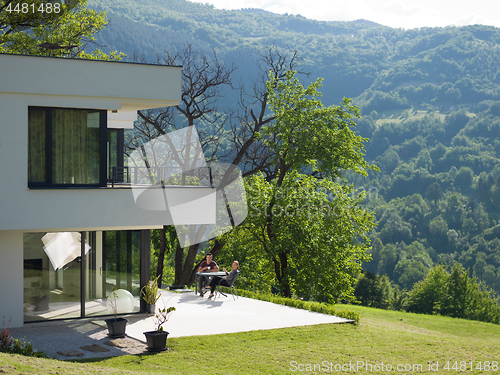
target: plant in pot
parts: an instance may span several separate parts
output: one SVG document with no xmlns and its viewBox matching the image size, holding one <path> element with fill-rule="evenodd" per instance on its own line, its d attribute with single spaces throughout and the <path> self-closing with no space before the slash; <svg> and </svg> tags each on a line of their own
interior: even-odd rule
<svg viewBox="0 0 500 375">
<path fill-rule="evenodd" d="M 114 318 L 106 319 L 105 321 L 107 325 L 108 329 L 108 336 L 113 338 L 124 337 L 125 335 L 126 325 L 128 321 L 126 318 L 118 317 L 117 319 L 117 303 L 118 295 L 114 287 L 112 293 L 108 297 L 107 301 L 109 305 L 113 312 Z"/>
<path fill-rule="evenodd" d="M 141 289 L 141 296 L 147 305 L 147 313 L 152 314 L 156 313 L 155 312 L 156 303 L 161 295 L 158 292 L 158 281 L 159 275 L 157 278 L 149 280 L 147 284 Z"/>
<path fill-rule="evenodd" d="M 172 312 L 176 310 L 172 305 L 171 307 L 160 309 L 159 308 L 154 318 L 155 326 L 155 330 L 153 331 L 143 332 L 146 337 L 147 346 L 147 350 L 153 352 L 167 350 L 166 345 L 167 337 L 169 333 L 163 330 L 163 324 L 167 322 Z"/>
</svg>

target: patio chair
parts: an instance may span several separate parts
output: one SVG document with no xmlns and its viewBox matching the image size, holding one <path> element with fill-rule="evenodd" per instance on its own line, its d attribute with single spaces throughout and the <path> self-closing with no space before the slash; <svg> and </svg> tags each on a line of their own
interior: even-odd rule
<svg viewBox="0 0 500 375">
<path fill-rule="evenodd" d="M 222 292 L 221 288 L 226 288 L 230 290 L 232 294 L 233 298 L 234 301 L 235 299 L 235 294 L 238 299 L 239 297 L 235 288 L 234 285 L 239 275 L 239 271 L 238 270 L 236 276 L 233 281 L 229 286 L 221 285 L 220 283 L 223 279 L 220 280 L 216 287 L 216 290 L 214 296 L 214 301 L 217 297 L 217 294 L 227 297 L 227 295 L 226 294 Z"/>
</svg>

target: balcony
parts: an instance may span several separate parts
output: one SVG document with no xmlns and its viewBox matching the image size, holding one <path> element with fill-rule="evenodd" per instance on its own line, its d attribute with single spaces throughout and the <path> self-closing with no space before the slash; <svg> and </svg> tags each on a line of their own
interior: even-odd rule
<svg viewBox="0 0 500 375">
<path fill-rule="evenodd" d="M 144 167 L 128 166 L 123 167 L 113 167 L 111 168 L 107 186 L 113 188 L 131 188 L 138 187 L 142 188 L 151 186 L 162 187 L 161 188 L 178 186 L 185 187 L 208 187 L 213 188 L 212 171 L 210 167 L 199 167 L 190 169 L 186 169 L 181 167 L 152 167 L 148 168 Z"/>
</svg>

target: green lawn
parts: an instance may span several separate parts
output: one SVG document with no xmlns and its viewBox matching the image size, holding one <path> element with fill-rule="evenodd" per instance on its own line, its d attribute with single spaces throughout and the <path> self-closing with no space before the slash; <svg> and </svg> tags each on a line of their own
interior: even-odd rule
<svg viewBox="0 0 500 375">
<path fill-rule="evenodd" d="M 90 373 L 115 374 L 121 373 L 150 374 L 266 374 L 325 373 L 376 373 L 413 374 L 480 373 L 491 374 L 500 373 L 493 361 L 500 362 L 500 325 L 433 316 L 421 315 L 351 306 L 337 306 L 360 312 L 362 322 L 357 326 L 349 324 L 330 324 L 231 334 L 168 339 L 169 351 L 151 355 L 124 356 L 78 363 L 29 358 L 0 354 L 0 373 L 15 374 L 86 374 Z M 482 368 L 489 361 L 486 371 L 474 370 L 479 364 Z M 429 371 L 429 365 L 437 367 L 438 371 Z M 392 371 L 387 371 L 388 366 L 392 366 Z M 358 365 L 360 372 L 354 372 Z M 444 367 L 448 362 L 449 370 Z"/>
</svg>

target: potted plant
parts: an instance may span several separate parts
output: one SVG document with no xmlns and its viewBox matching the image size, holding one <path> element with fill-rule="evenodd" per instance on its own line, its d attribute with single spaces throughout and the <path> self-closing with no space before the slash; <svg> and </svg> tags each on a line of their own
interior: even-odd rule
<svg viewBox="0 0 500 375">
<path fill-rule="evenodd" d="M 34 311 L 44 311 L 49 309 L 49 305 L 50 297 L 49 295 L 42 294 L 34 297 L 33 296 L 33 300 L 35 305 Z"/>
<path fill-rule="evenodd" d="M 155 314 L 155 309 L 156 303 L 160 296 L 158 292 L 158 281 L 159 275 L 157 278 L 149 280 L 147 284 L 141 289 L 141 296 L 147 305 L 147 313 L 151 314 Z"/>
<path fill-rule="evenodd" d="M 124 337 L 125 335 L 126 325 L 128 321 L 126 318 L 121 317 L 117 318 L 117 300 L 118 296 L 114 287 L 112 293 L 108 297 L 107 301 L 113 312 L 114 318 L 106 319 L 105 321 L 107 325 L 108 329 L 108 336 L 113 338 Z"/>
<path fill-rule="evenodd" d="M 176 310 L 172 305 L 171 307 L 160 309 L 157 312 L 154 318 L 155 324 L 155 330 L 153 331 L 143 332 L 146 338 L 147 346 L 147 350 L 153 352 L 166 350 L 166 344 L 168 333 L 163 328 L 163 324 L 167 322 L 172 312 Z"/>
</svg>

